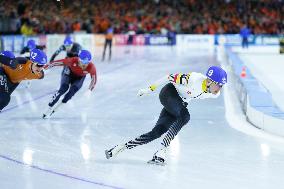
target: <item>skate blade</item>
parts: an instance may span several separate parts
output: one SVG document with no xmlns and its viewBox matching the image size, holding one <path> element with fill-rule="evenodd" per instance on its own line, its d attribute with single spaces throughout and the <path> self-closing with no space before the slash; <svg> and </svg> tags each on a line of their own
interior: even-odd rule
<svg viewBox="0 0 284 189">
<path fill-rule="evenodd" d="M 52 111 L 49 115 L 43 114 L 42 118 L 45 119 L 50 119 L 51 118 L 51 114 L 52 116 L 55 112 L 56 111 Z"/>
<path fill-rule="evenodd" d="M 44 114 L 43 113 L 42 119 L 49 119 L 50 117 Z"/>
<path fill-rule="evenodd" d="M 146 163 L 156 165 L 162 166 L 165 166 L 167 164 L 164 162 L 159 162 L 152 160 L 151 160 Z"/>
</svg>

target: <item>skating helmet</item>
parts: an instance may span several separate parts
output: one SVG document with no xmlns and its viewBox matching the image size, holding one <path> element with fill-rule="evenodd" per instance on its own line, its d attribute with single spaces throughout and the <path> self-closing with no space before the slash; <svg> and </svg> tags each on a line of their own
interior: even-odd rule
<svg viewBox="0 0 284 189">
<path fill-rule="evenodd" d="M 38 65 L 38 66 L 42 66 L 46 64 L 47 62 L 47 57 L 45 53 L 46 52 L 44 52 L 41 50 L 37 49 L 33 49 L 30 54 L 30 60 Z"/>
<path fill-rule="evenodd" d="M 91 61 L 92 57 L 90 52 L 87 50 L 82 50 L 80 51 L 78 57 L 79 55 L 79 59 L 82 63 L 83 64 L 87 64 Z"/>
<path fill-rule="evenodd" d="M 36 45 L 35 40 L 31 39 L 29 41 L 28 39 L 27 46 L 30 50 L 32 50 L 36 48 Z"/>
<path fill-rule="evenodd" d="M 66 36 L 65 40 L 64 41 L 64 46 L 71 46 L 73 44 L 73 40 L 72 39 L 70 36 Z"/>
<path fill-rule="evenodd" d="M 12 59 L 16 57 L 15 56 L 13 52 L 11 51 L 1 51 L 0 54 L 1 55 L 8 57 Z"/>
<path fill-rule="evenodd" d="M 226 71 L 221 68 L 222 67 L 215 66 L 211 66 L 207 71 L 206 76 L 210 79 L 216 83 L 221 86 L 227 83 L 227 75 Z"/>
</svg>

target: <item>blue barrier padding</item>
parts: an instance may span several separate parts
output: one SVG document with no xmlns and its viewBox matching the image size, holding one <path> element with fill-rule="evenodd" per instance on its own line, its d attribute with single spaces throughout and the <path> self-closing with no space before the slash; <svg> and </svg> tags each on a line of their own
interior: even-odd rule
<svg viewBox="0 0 284 189">
<path fill-rule="evenodd" d="M 233 69 L 236 76 L 240 78 L 240 81 L 245 89 L 249 99 L 250 106 L 261 112 L 262 112 L 267 115 L 275 117 L 280 119 L 284 119 L 284 112 L 279 109 L 275 104 L 269 91 L 251 74 L 250 70 L 245 67 L 245 65 L 238 55 L 230 50 L 230 48 L 226 48 L 226 52 L 229 58 L 232 62 Z M 246 72 L 246 77 L 241 77 L 241 73 L 244 67 Z"/>
</svg>

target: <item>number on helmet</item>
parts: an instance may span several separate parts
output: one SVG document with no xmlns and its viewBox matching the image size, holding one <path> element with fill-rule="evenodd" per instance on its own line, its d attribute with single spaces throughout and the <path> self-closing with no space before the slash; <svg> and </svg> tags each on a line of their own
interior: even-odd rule
<svg viewBox="0 0 284 189">
<path fill-rule="evenodd" d="M 37 55 L 37 53 L 33 52 L 31 52 L 31 56 L 34 60 Z"/>
<path fill-rule="evenodd" d="M 209 70 L 208 72 L 208 76 L 212 76 L 213 74 L 213 70 Z"/>
</svg>

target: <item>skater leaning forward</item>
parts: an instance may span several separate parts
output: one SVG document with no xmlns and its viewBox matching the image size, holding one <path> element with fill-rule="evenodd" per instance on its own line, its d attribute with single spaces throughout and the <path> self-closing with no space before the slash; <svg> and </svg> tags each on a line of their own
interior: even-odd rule
<svg viewBox="0 0 284 189">
<path fill-rule="evenodd" d="M 42 51 L 38 49 L 33 49 L 30 54 L 30 58 L 29 59 L 22 57 L 15 57 L 13 53 L 8 51 L 4 51 L 0 53 L 0 111 L 10 103 L 11 95 L 21 82 L 25 80 L 40 79 L 44 78 L 43 66 L 47 63 L 47 58 L 46 54 Z"/>
<path fill-rule="evenodd" d="M 187 108 L 188 102 L 193 99 L 217 98 L 220 94 L 221 87 L 227 82 L 227 74 L 221 67 L 215 66 L 211 66 L 207 71 L 206 76 L 200 73 L 193 72 L 186 74 L 170 74 L 156 82 L 147 88 L 139 90 L 138 97 L 155 91 L 159 86 L 163 86 L 159 95 L 160 101 L 163 107 L 158 120 L 155 126 L 151 131 L 140 136 L 123 144 L 117 145 L 109 150 L 105 151 L 107 159 L 111 158 L 126 149 L 131 149 L 137 146 L 149 143 L 165 134 L 159 150 L 154 155 L 152 159 L 148 163 L 163 165 L 165 164 L 165 157 L 167 148 L 183 126 L 187 124 L 191 118 Z"/>
<path fill-rule="evenodd" d="M 90 52 L 87 50 L 80 50 L 78 57 L 67 58 L 54 61 L 47 64 L 44 68 L 48 69 L 55 66 L 65 66 L 68 70 L 68 72 L 62 72 L 61 77 L 60 87 L 58 91 L 54 94 L 50 102 L 49 102 L 47 111 L 43 115 L 44 119 L 48 118 L 58 110 L 58 108 L 67 103 L 81 88 L 88 73 L 91 77 L 91 81 L 89 86 L 89 90 L 92 91 L 95 86 L 97 81 L 97 77 L 95 65 L 91 61 L 92 57 Z M 62 101 L 58 103 L 58 102 L 62 95 L 64 95 Z"/>
</svg>

